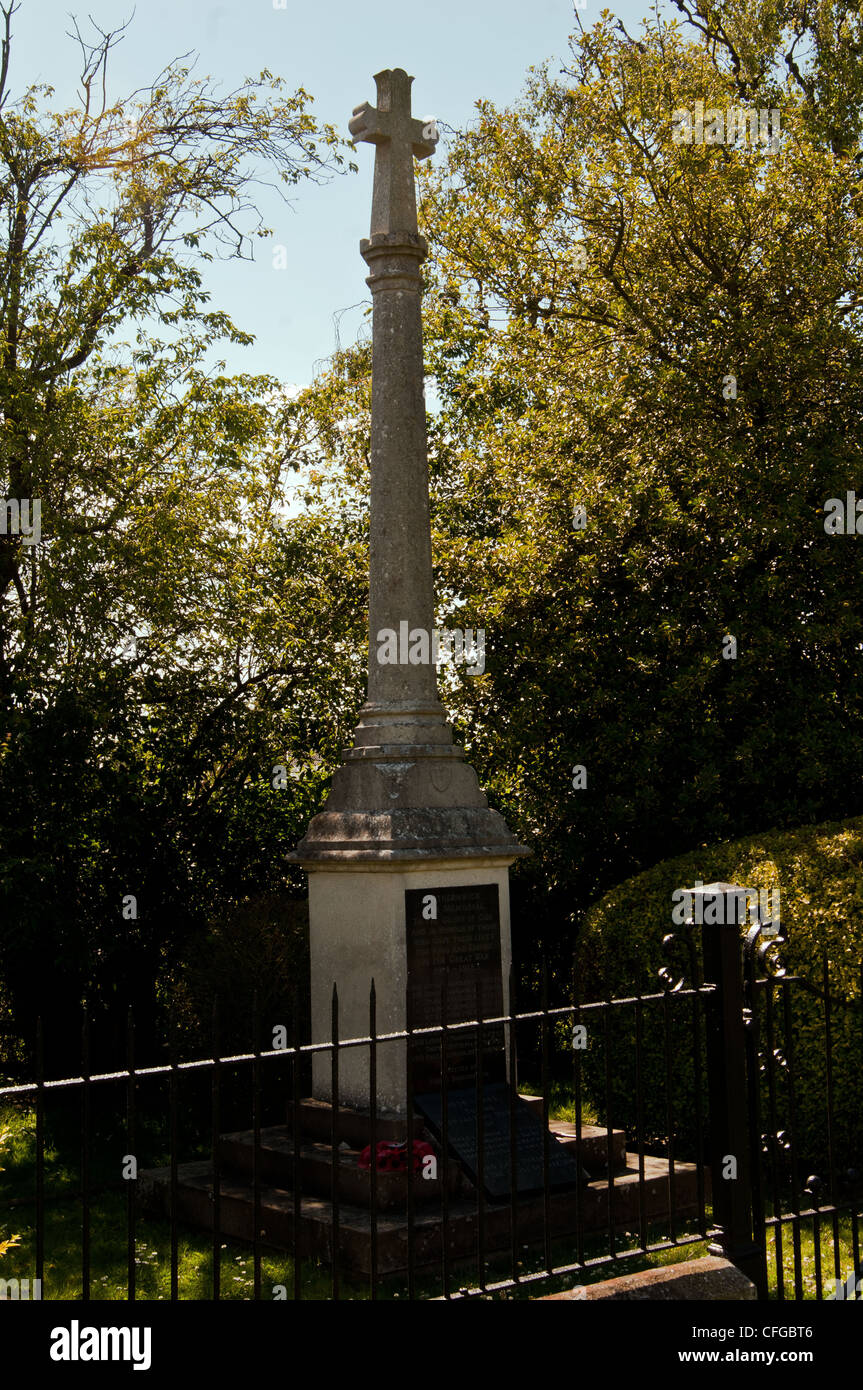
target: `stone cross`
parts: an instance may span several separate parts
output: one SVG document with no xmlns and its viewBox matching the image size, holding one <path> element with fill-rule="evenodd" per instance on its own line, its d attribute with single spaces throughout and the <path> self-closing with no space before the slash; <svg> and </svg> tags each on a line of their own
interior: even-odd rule
<svg viewBox="0 0 863 1390">
<path fill-rule="evenodd" d="M 444 715 L 438 699 L 436 669 L 430 662 L 382 664 L 378 659 L 381 632 L 432 632 L 434 619 L 422 337 L 420 267 L 427 253 L 426 241 L 418 234 L 413 160 L 433 154 L 436 141 L 426 137 L 423 123 L 411 117 L 411 77 L 401 68 L 377 73 L 377 107 L 365 103 L 356 108 L 348 127 L 355 141 L 372 142 L 376 150 L 370 237 L 361 241 L 360 251 L 371 271 L 367 280 L 373 296 L 373 342 L 371 423 L 369 659 L 368 698 L 361 722 L 366 727 L 369 715 L 377 732 L 359 734 L 371 744 L 426 744 L 452 740 L 443 734 Z M 430 722 L 437 730 L 437 736 L 424 727 Z"/>
<path fill-rule="evenodd" d="M 425 124 L 411 116 L 411 86 L 413 79 L 402 69 L 385 70 L 375 75 L 378 105 L 374 108 L 367 102 L 355 108 L 348 128 L 354 140 L 376 145 L 371 233 L 417 232 L 417 222 L 413 160 L 427 158 L 434 152 L 437 138 L 433 123 Z"/>
</svg>

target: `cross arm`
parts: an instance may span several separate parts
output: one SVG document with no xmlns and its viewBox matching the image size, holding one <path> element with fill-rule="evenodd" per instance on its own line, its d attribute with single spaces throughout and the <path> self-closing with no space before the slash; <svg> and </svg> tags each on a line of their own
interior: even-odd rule
<svg viewBox="0 0 863 1390">
<path fill-rule="evenodd" d="M 412 117 L 404 125 L 393 119 L 394 112 L 378 110 L 367 101 L 355 108 L 348 127 L 354 143 L 367 142 L 377 145 L 392 139 L 394 134 L 403 138 L 410 145 L 412 152 L 417 159 L 427 158 L 434 153 L 437 143 L 437 134 L 432 135 L 428 132 L 433 123 L 425 123 Z"/>
</svg>

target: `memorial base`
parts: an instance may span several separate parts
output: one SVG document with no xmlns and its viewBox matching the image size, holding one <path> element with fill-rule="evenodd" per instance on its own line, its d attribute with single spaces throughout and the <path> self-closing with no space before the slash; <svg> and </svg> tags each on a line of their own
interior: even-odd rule
<svg viewBox="0 0 863 1390">
<path fill-rule="evenodd" d="M 338 1103 L 393 1116 L 405 1113 L 408 1081 L 404 1038 L 377 1043 L 375 1096 L 371 1097 L 369 1045 L 343 1046 L 349 1039 L 370 1037 L 370 986 L 375 981 L 376 1036 L 441 1022 L 441 994 L 447 997 L 447 1022 L 476 1018 L 477 990 L 485 1018 L 508 1012 L 511 960 L 508 858 L 478 856 L 464 859 L 355 863 L 309 868 L 312 1042 L 332 1042 L 334 984 L 338 1001 Z M 431 1039 L 415 1046 L 413 1092 L 434 1087 L 439 1044 Z M 332 1099 L 333 1068 L 330 1050 L 313 1056 L 313 1095 L 322 1100 Z M 462 1055 L 470 1040 L 463 1034 L 449 1037 L 448 1065 L 474 1077 L 475 1057 Z M 502 1027 L 496 1055 L 502 1078 L 506 1071 Z"/>
<path fill-rule="evenodd" d="M 638 1230 L 640 1223 L 668 1222 L 670 1187 L 668 1162 L 661 1157 L 626 1153 L 624 1133 L 584 1124 L 578 1137 L 566 1121 L 550 1124 L 549 1144 L 561 1147 L 578 1167 L 588 1169 L 589 1181 L 543 1192 L 523 1192 L 505 1200 L 485 1200 L 454 1153 L 447 1157 L 419 1110 L 414 1114 L 413 1136 L 431 1141 L 439 1156 L 438 1176 L 430 1181 L 419 1174 L 410 1179 L 412 1202 L 408 1205 L 406 1172 L 378 1172 L 373 1215 L 370 1172 L 360 1166 L 361 1151 L 370 1138 L 369 1116 L 340 1107 L 334 1122 L 331 1106 L 309 1099 L 289 1111 L 288 1124 L 260 1130 L 256 1198 L 255 1131 L 222 1135 L 219 1142 L 219 1203 L 215 1203 L 213 1164 L 197 1162 L 178 1165 L 174 1183 L 171 1168 L 139 1172 L 141 1206 L 153 1214 L 174 1215 L 196 1227 L 212 1230 L 216 1214 L 223 1239 L 254 1241 L 256 1211 L 261 1245 L 332 1266 L 366 1284 L 374 1267 L 379 1277 L 399 1275 L 410 1263 L 432 1275 L 441 1269 L 445 1247 L 450 1267 L 450 1288 L 477 1281 L 477 1252 L 482 1245 L 484 1273 L 498 1257 L 503 1275 L 508 1274 L 511 1248 L 543 1249 L 547 1227 L 553 1241 L 568 1240 L 560 1260 L 570 1260 L 576 1237 Z M 696 1217 L 699 1209 L 698 1175 L 694 1164 L 674 1164 L 674 1208 L 676 1224 Z M 405 1122 L 378 1120 L 376 1139 L 404 1139 Z M 542 1100 L 537 1097 L 521 1097 L 542 1116 Z M 333 1183 L 333 1137 L 339 1151 Z M 705 1199 L 709 1201 L 709 1172 L 705 1172 Z"/>
</svg>

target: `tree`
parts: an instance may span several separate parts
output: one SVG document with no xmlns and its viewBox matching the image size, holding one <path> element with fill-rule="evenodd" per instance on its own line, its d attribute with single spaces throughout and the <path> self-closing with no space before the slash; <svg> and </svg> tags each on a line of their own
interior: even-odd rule
<svg viewBox="0 0 863 1390">
<path fill-rule="evenodd" d="M 154 1027 L 152 1003 L 159 973 L 225 902 L 286 883 L 280 855 L 296 841 L 322 778 L 319 767 L 338 732 L 341 691 L 359 668 L 354 629 L 364 586 L 355 580 L 361 537 L 339 520 L 302 511 L 306 485 L 290 486 L 304 455 L 281 385 L 274 377 L 227 377 L 207 356 L 220 339 L 250 340 L 223 312 L 209 308 L 204 271 L 213 254 L 246 255 L 260 227 L 251 196 L 252 183 L 268 169 L 288 188 L 327 177 L 345 162 L 335 132 L 314 122 L 303 89 L 287 97 L 269 72 L 222 96 L 180 59 L 147 89 L 113 105 L 107 98 L 108 62 L 118 31 L 83 41 L 81 106 L 67 113 L 49 110 L 50 89 L 33 87 L 11 102 L 12 4 L 7 6 L 0 74 L 0 178 L 6 215 L 0 230 L 0 472 L 21 517 L 25 503 L 41 503 L 41 540 L 10 524 L 0 535 L 0 994 L 28 1041 L 40 1012 L 57 1059 L 65 1064 L 83 998 L 116 1042 L 126 1002 L 142 1002 L 141 1023 Z M 294 774 L 285 788 L 273 788 L 273 765 L 288 760 Z"/>
<path fill-rule="evenodd" d="M 82 55 L 81 107 L 65 113 L 39 109 L 52 89 L 31 85 L 15 103 L 10 101 L 11 20 L 17 5 L 0 6 L 5 23 L 0 70 L 0 182 L 6 214 L 0 245 L 0 409 L 3 421 L 2 471 L 8 480 L 8 498 L 41 500 L 47 541 L 63 523 L 87 534 L 116 529 L 130 481 L 123 474 L 129 438 L 120 436 L 126 450 L 103 449 L 101 466 L 81 477 L 80 450 L 68 447 L 81 422 L 77 407 L 82 389 L 74 374 L 91 363 L 95 376 L 88 389 L 111 378 L 106 359 L 113 336 L 126 324 L 148 321 L 167 327 L 179 353 L 177 379 L 197 365 L 204 347 L 221 336 L 250 341 L 223 313 L 208 311 L 200 264 L 213 256 L 207 243 L 241 256 L 249 243 L 250 186 L 261 164 L 269 165 L 285 186 L 323 177 L 343 161 L 336 132 L 313 122 L 304 90 L 282 96 L 283 82 L 267 72 L 222 96 L 181 59 L 168 66 L 150 86 L 114 104 L 107 97 L 108 58 L 123 30 L 101 33 L 90 43 L 75 29 Z M 6 704 L 18 661 L 26 659 L 39 607 L 40 551 L 5 526 L 0 542 L 0 698 Z M 144 339 L 133 361 L 136 367 L 164 362 L 164 345 Z M 267 235 L 258 218 L 257 235 Z"/>
</svg>

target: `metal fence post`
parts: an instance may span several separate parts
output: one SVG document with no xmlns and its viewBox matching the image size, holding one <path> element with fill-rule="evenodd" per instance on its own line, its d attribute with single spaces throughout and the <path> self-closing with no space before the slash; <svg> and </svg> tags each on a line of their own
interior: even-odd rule
<svg viewBox="0 0 863 1390">
<path fill-rule="evenodd" d="M 696 920 L 701 923 L 704 981 L 715 988 L 707 998 L 706 1029 L 710 1147 L 714 1228 L 709 1252 L 722 1255 L 739 1268 L 755 1284 L 760 1300 L 767 1297 L 763 1230 L 754 1230 L 752 1183 L 753 1173 L 752 1134 L 747 1102 L 748 1095 L 743 976 L 743 950 L 737 909 L 746 890 L 736 885 L 721 883 L 694 889 L 695 898 L 702 897 L 701 912 L 696 907 Z M 709 898 L 717 910 L 708 914 L 721 920 L 706 922 Z"/>
</svg>

